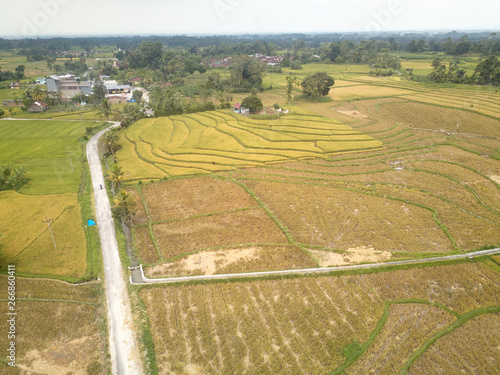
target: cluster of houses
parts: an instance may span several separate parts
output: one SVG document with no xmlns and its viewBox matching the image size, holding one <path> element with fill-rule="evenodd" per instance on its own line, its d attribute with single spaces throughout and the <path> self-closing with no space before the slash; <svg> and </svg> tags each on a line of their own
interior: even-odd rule
<svg viewBox="0 0 500 375">
<path fill-rule="evenodd" d="M 255 55 L 249 55 L 249 57 L 254 58 L 260 61 L 264 64 L 268 66 L 276 66 L 280 65 L 284 57 L 282 56 L 267 56 L 259 53 Z"/>
<path fill-rule="evenodd" d="M 267 66 L 276 66 L 280 65 L 284 57 L 282 56 L 267 56 L 259 53 L 254 55 L 249 55 L 249 57 L 256 59 L 260 61 Z M 232 62 L 233 58 L 231 56 L 221 59 L 210 59 L 206 61 L 207 65 L 212 68 L 216 69 L 221 68 L 229 68 Z"/>
<path fill-rule="evenodd" d="M 209 66 L 215 69 L 222 68 L 229 68 L 230 65 L 232 61 L 232 57 L 230 56 L 222 59 L 209 59 L 207 62 Z"/>
</svg>

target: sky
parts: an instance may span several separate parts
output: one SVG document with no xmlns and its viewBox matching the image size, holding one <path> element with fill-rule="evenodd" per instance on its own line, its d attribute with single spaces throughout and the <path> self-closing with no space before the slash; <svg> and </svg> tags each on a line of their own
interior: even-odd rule
<svg viewBox="0 0 500 375">
<path fill-rule="evenodd" d="M 170 35 L 174 34 L 203 35 L 211 34 L 312 33 L 379 31 L 403 31 L 500 30 L 500 1 L 496 0 L 283 0 L 82 0 L 2 0 L 0 11 L 0 37 L 24 37 L 28 38 L 54 36 L 105 35 Z"/>
</svg>

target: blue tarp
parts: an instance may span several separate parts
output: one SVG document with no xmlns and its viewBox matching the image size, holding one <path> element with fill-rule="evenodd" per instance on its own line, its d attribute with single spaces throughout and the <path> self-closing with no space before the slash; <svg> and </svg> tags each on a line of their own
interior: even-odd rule
<svg viewBox="0 0 500 375">
<path fill-rule="evenodd" d="M 88 226 L 90 227 L 91 226 L 95 226 L 96 224 L 93 220 L 89 219 L 88 222 Z"/>
</svg>

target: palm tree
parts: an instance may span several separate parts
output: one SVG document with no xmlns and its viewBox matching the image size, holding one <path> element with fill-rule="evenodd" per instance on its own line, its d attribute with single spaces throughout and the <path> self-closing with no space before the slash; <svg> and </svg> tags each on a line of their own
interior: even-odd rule
<svg viewBox="0 0 500 375">
<path fill-rule="evenodd" d="M 114 193 L 114 187 L 120 188 L 121 183 L 125 175 L 122 169 L 117 163 L 113 164 L 111 168 L 106 171 L 107 176 L 106 179 L 112 182 L 112 189 Z"/>
<path fill-rule="evenodd" d="M 110 104 L 107 100 L 103 100 L 99 105 L 97 109 L 99 118 L 100 117 L 104 117 L 108 119 L 108 121 L 111 121 L 111 116 L 114 115 L 115 111 L 111 103 Z"/>
<path fill-rule="evenodd" d="M 104 141 L 110 152 L 114 155 L 119 137 L 116 131 L 117 130 L 107 130 L 104 134 Z"/>
<path fill-rule="evenodd" d="M 46 95 L 46 93 L 39 85 L 35 86 L 31 92 L 31 96 L 34 101 L 40 101 L 44 99 Z"/>
<path fill-rule="evenodd" d="M 121 220 L 126 221 L 131 221 L 135 210 L 136 202 L 133 196 L 130 196 L 125 189 L 121 189 L 117 195 L 115 196 L 113 201 L 114 205 L 112 210 L 115 217 Z"/>
</svg>

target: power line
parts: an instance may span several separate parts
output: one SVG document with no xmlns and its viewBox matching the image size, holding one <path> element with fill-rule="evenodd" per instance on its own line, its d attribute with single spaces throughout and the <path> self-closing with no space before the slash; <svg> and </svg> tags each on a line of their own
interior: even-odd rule
<svg viewBox="0 0 500 375">
<path fill-rule="evenodd" d="M 47 223 L 52 239 L 54 246 L 55 249 L 57 249 L 57 247 L 54 238 L 50 223 L 54 221 L 54 219 L 48 219 L 46 216 L 45 220 L 42 220 L 43 223 Z"/>
</svg>

